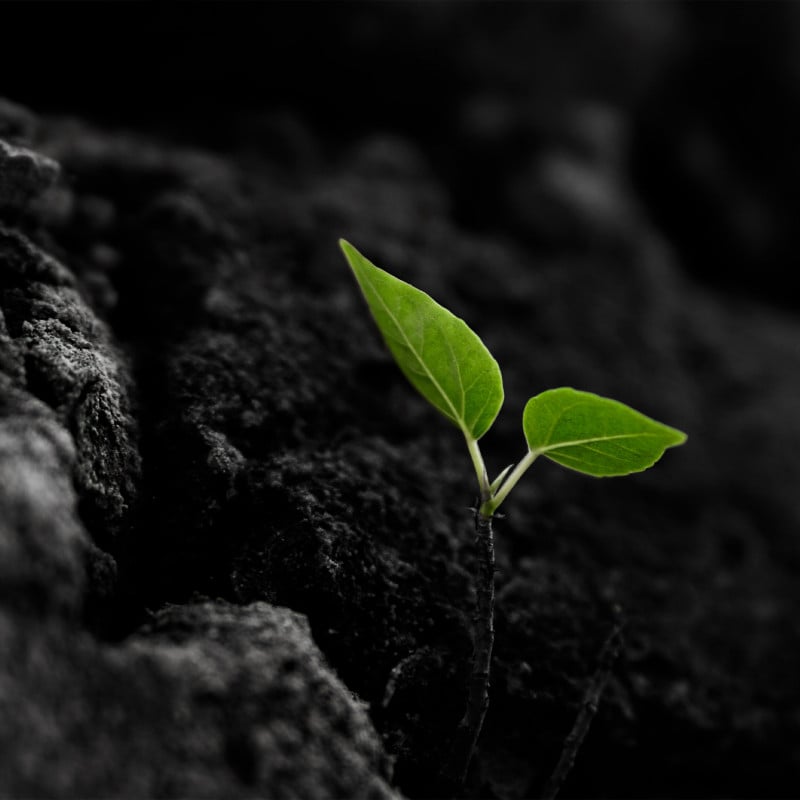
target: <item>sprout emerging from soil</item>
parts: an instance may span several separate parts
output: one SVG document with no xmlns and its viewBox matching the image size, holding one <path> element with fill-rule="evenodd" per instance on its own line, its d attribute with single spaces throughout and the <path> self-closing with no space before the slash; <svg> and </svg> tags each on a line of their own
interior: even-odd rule
<svg viewBox="0 0 800 800">
<path fill-rule="evenodd" d="M 473 658 L 465 713 L 458 727 L 443 774 L 456 784 L 463 784 L 489 703 L 489 680 L 493 642 L 494 572 L 493 516 L 527 470 L 541 456 L 573 470 L 595 477 L 621 476 L 649 469 L 668 449 L 685 443 L 685 433 L 656 421 L 618 401 L 568 387 L 549 389 L 527 400 L 521 424 L 528 449 L 518 463 L 505 468 L 497 477 L 490 481 L 478 443 L 496 420 L 504 399 L 501 369 L 479 337 L 461 320 L 422 291 L 377 267 L 344 239 L 339 242 L 380 331 L 397 364 L 414 387 L 462 432 L 478 481 L 480 500 L 475 515 L 476 540 L 479 552 L 476 589 L 477 610 L 473 641 Z"/>
</svg>

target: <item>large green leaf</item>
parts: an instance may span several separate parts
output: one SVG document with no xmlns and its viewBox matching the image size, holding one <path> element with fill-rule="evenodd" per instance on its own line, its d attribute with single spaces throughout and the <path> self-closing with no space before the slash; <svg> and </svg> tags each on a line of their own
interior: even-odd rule
<svg viewBox="0 0 800 800">
<path fill-rule="evenodd" d="M 380 269 L 363 256 L 348 242 L 340 239 L 340 245 L 362 291 L 380 331 L 403 373 L 424 397 L 471 438 L 477 440 L 491 427 L 503 402 L 502 378 L 498 364 L 475 333 L 461 320 L 420 290 Z"/>
<path fill-rule="evenodd" d="M 686 441 L 686 435 L 680 431 L 662 424 L 634 410 L 620 402 L 570 388 L 558 388 L 541 393 L 528 401 L 523 414 L 523 429 L 531 453 L 544 456 L 568 468 L 597 477 L 618 476 L 645 470 L 655 463 L 667 448 L 679 445 Z"/>
</svg>

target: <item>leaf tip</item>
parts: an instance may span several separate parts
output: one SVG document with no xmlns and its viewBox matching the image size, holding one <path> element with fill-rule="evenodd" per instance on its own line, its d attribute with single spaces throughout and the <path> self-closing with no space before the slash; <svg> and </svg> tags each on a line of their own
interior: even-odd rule
<svg viewBox="0 0 800 800">
<path fill-rule="evenodd" d="M 672 428 L 674 441 L 668 446 L 673 447 L 680 446 L 686 443 L 689 437 L 686 433 L 676 428 Z"/>
<path fill-rule="evenodd" d="M 349 266 L 354 274 L 358 282 L 363 287 L 362 278 L 366 270 L 370 272 L 370 267 L 378 269 L 361 254 L 357 248 L 344 238 L 339 238 L 339 245 Z"/>
</svg>

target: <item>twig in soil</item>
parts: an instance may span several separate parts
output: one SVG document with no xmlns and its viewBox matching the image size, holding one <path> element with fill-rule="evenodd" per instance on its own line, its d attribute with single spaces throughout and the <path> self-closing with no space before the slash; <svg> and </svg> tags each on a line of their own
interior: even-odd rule
<svg viewBox="0 0 800 800">
<path fill-rule="evenodd" d="M 623 642 L 621 622 L 617 622 L 605 642 L 600 652 L 597 669 L 584 695 L 576 720 L 564 743 L 558 764 L 546 784 L 540 796 L 541 800 L 555 800 L 564 781 L 573 767 L 578 752 L 588 732 L 599 705 L 600 700 L 611 674 L 613 666 L 620 652 Z"/>
<path fill-rule="evenodd" d="M 495 560 L 492 524 L 492 518 L 476 511 L 475 518 L 476 543 L 478 550 L 476 593 L 473 634 L 473 653 L 467 707 L 457 729 L 452 747 L 442 773 L 448 781 L 459 786 L 463 785 L 476 743 L 479 737 L 489 703 L 490 666 L 494 635 L 493 613 L 495 596 L 494 587 Z"/>
<path fill-rule="evenodd" d="M 392 669 L 386 684 L 381 705 L 384 708 L 388 707 L 393 698 L 396 691 L 398 682 L 402 675 L 411 667 L 415 665 L 431 652 L 428 647 L 423 647 L 413 652 L 404 658 Z"/>
</svg>

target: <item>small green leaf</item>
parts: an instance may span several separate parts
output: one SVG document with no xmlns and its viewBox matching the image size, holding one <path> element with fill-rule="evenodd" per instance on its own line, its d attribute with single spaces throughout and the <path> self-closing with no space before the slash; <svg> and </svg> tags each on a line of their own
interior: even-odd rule
<svg viewBox="0 0 800 800">
<path fill-rule="evenodd" d="M 514 464 L 510 464 L 502 470 L 491 484 L 489 488 L 492 493 L 495 493 L 499 489 L 503 482 L 515 465 Z"/>
<path fill-rule="evenodd" d="M 461 429 L 467 437 L 476 440 L 485 434 L 495 420 L 504 399 L 500 367 L 476 334 L 461 320 L 420 290 L 375 266 L 346 241 L 340 239 L 340 245 L 362 291 L 380 331 L 399 366 L 409 380 L 428 401 Z"/>
<path fill-rule="evenodd" d="M 647 417 L 620 402 L 570 388 L 558 388 L 541 393 L 528 401 L 523 414 L 523 429 L 531 453 L 544 456 L 568 468 L 597 477 L 618 476 L 645 470 L 655 463 L 667 448 L 683 444 L 687 438 L 684 433 Z"/>
</svg>

